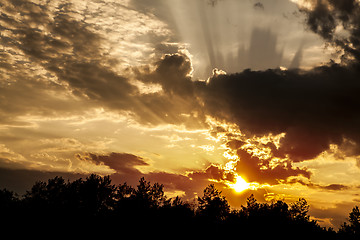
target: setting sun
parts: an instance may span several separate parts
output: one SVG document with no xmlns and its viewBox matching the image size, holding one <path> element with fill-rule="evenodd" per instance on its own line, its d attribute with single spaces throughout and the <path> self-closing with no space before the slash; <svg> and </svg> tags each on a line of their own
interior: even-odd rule
<svg viewBox="0 0 360 240">
<path fill-rule="evenodd" d="M 243 191 L 249 188 L 250 184 L 245 181 L 241 176 L 237 176 L 236 178 L 236 182 L 230 186 L 237 192 L 238 192 L 238 193 Z"/>
</svg>

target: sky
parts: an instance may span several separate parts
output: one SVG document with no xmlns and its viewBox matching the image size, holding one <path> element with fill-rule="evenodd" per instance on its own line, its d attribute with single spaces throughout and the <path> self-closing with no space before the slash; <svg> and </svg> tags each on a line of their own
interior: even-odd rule
<svg viewBox="0 0 360 240">
<path fill-rule="evenodd" d="M 167 196 L 180 196 L 188 200 L 202 195 L 202 190 L 209 184 L 214 184 L 226 197 L 233 208 L 239 207 L 251 193 L 260 201 L 283 200 L 290 203 L 303 196 L 310 203 L 310 216 L 324 226 L 339 227 L 353 207 L 360 202 L 360 98 L 360 2 L 356 0 L 154 0 L 56 0 L 1 0 L 0 8 L 0 186 L 22 194 L 38 180 L 44 180 L 58 175 L 71 180 L 91 174 L 110 175 L 114 183 L 126 182 L 134 186 L 143 175 L 147 180 L 164 184 Z"/>
</svg>

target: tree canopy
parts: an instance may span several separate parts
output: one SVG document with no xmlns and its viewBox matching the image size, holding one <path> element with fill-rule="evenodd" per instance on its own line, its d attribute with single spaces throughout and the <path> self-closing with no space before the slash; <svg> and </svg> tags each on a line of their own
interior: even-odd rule
<svg viewBox="0 0 360 240">
<path fill-rule="evenodd" d="M 185 237 L 189 235 L 207 236 L 211 237 L 218 236 L 232 235 L 239 233 L 244 236 L 252 236 L 256 239 L 266 237 L 275 237 L 279 239 L 302 239 L 306 237 L 316 237 L 330 239 L 360 239 L 360 211 L 356 205 L 349 214 L 348 222 L 343 224 L 338 231 L 321 227 L 308 215 L 309 205 L 304 198 L 289 204 L 281 200 L 263 203 L 258 202 L 252 194 L 248 197 L 245 205 L 238 209 L 231 209 L 227 200 L 212 183 L 204 189 L 203 194 L 191 203 L 178 197 L 170 198 L 166 197 L 163 185 L 158 183 L 151 184 L 143 178 L 139 179 L 139 183 L 135 188 L 125 183 L 117 185 L 113 185 L 109 176 L 103 177 L 93 174 L 84 179 L 79 179 L 72 182 L 66 181 L 61 177 L 56 177 L 45 182 L 41 181 L 37 182 L 21 197 L 6 189 L 0 190 L 0 214 L 11 230 L 25 226 L 33 232 L 49 229 L 62 232 L 81 231 L 88 234 L 118 231 L 132 232 L 146 236 L 162 234 L 175 234 Z"/>
</svg>

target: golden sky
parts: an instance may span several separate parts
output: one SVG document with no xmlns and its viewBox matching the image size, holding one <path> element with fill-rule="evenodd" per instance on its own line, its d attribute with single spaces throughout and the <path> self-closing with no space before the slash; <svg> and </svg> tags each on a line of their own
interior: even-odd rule
<svg viewBox="0 0 360 240">
<path fill-rule="evenodd" d="M 239 207 L 252 192 L 261 201 L 280 199 L 291 202 L 305 196 L 311 206 L 310 215 L 325 226 L 337 226 L 344 221 L 351 208 L 359 202 L 360 166 L 359 62 L 360 58 L 359 29 L 360 8 L 358 1 L 301 1 L 279 0 L 256 1 L 220 0 L 78 0 L 64 1 L 26 0 L 8 1 L 0 2 L 0 186 L 22 193 L 36 181 L 59 175 L 72 179 L 92 173 L 111 176 L 115 183 L 127 182 L 135 186 L 142 175 L 148 180 L 163 183 L 168 196 L 179 195 L 189 199 L 199 195 L 207 184 L 215 183 L 234 207 Z"/>
</svg>

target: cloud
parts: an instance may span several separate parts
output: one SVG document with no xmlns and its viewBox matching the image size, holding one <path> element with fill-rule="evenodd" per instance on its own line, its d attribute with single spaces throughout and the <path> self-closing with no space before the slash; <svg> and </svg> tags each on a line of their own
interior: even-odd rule
<svg viewBox="0 0 360 240">
<path fill-rule="evenodd" d="M 145 95 L 132 81 L 132 77 L 128 70 L 124 70 L 120 73 L 117 68 L 122 59 L 115 59 L 108 46 L 112 42 L 105 39 L 105 33 L 99 30 L 100 26 L 82 21 L 82 17 L 93 17 L 93 13 L 88 16 L 86 10 L 79 10 L 76 4 L 55 4 L 50 3 L 38 4 L 24 0 L 14 2 L 5 2 L 1 12 L 1 25 L 5 33 L 0 38 L 1 44 L 6 47 L 2 54 L 6 57 L 1 60 L 0 74 L 4 77 L 4 84 L 0 86 L 0 92 L 4 92 L 5 100 L 12 99 L 0 112 L 4 116 L 3 121 L 14 122 L 17 116 L 27 114 L 45 115 L 56 114 L 61 115 L 79 113 L 89 107 L 104 107 L 110 110 L 125 113 L 130 113 L 140 122 L 150 124 L 172 123 L 176 124 L 186 121 L 186 117 L 181 115 L 191 112 L 190 105 L 184 95 L 191 95 L 192 84 L 190 78 L 185 76 L 191 72 L 191 67 L 188 60 L 181 62 L 185 58 L 167 57 L 156 65 L 156 72 L 149 74 L 147 81 L 142 81 L 145 87 L 152 82 L 162 81 L 165 94 L 151 92 Z M 166 38 L 166 32 L 151 31 L 154 36 L 160 38 Z M 100 14 L 107 5 L 99 1 Z M 130 44 L 127 36 L 120 44 Z M 141 13 L 127 9 L 136 16 Z M 157 27 L 155 20 L 149 21 Z M 115 6 L 123 10 L 124 6 Z M 141 44 L 145 51 L 147 46 Z M 145 21 L 149 18 L 142 15 Z M 131 54 L 126 52 L 123 57 Z M 180 74 L 176 79 L 174 74 Z M 170 78 L 174 81 L 165 81 Z M 125 32 L 130 30 L 126 27 Z"/>
<path fill-rule="evenodd" d="M 259 2 L 257 2 L 253 5 L 254 9 L 263 10 L 264 10 L 264 6 L 263 3 Z"/>
<path fill-rule="evenodd" d="M 59 5 L 54 12 L 50 5 L 42 5 L 23 0 L 5 2 L 1 12 L 1 26 L 4 33 L 0 38 L 0 42 L 4 47 L 3 51 L 7 58 L 3 60 L 10 63 L 12 67 L 0 72 L 4 78 L 0 90 L 5 98 L 6 105 L 5 109 L 10 122 L 12 116 L 16 116 L 28 114 L 46 115 L 57 114 L 64 114 L 74 110 L 79 111 L 83 107 L 76 95 L 92 97 L 111 93 L 110 88 L 99 85 L 95 87 L 96 83 L 111 81 L 130 92 L 130 84 L 121 84 L 125 80 L 115 75 L 106 67 L 101 67 L 104 63 L 99 46 L 101 45 L 101 37 L 88 29 L 85 24 L 70 16 L 71 12 L 66 10 L 65 5 Z"/>
<path fill-rule="evenodd" d="M 310 209 L 310 214 L 320 221 L 320 222 L 327 221 L 332 225 L 331 227 L 339 228 L 346 220 L 348 216 L 348 214 L 354 206 L 355 202 L 356 201 L 351 201 L 347 202 L 343 201 L 345 202 L 340 202 L 335 204 L 334 206 L 326 208 L 313 206 Z"/>
<path fill-rule="evenodd" d="M 343 58 L 347 59 L 346 65 L 340 65 L 332 63 L 326 66 L 318 67 L 308 71 L 282 71 L 278 70 L 256 71 L 247 70 L 234 74 L 213 76 L 202 89 L 203 101 L 208 114 L 237 124 L 241 130 L 250 135 L 260 135 L 286 133 L 277 152 L 283 156 L 287 155 L 293 161 L 301 161 L 314 158 L 322 152 L 329 149 L 330 144 L 340 145 L 346 137 L 355 142 L 359 150 L 360 137 L 357 125 L 360 116 L 355 109 L 360 108 L 360 103 L 356 96 L 360 86 L 359 57 L 359 22 L 357 21 L 360 11 L 359 3 L 355 1 L 313 1 L 313 8 L 302 9 L 308 17 L 306 22 L 310 29 L 328 41 L 344 50 Z M 294 58 L 294 67 L 298 67 L 301 54 L 301 48 Z M 337 29 L 340 25 L 349 35 L 338 35 Z"/>
<path fill-rule="evenodd" d="M 360 13 L 360 6 L 358 1 L 354 0 L 333 0 L 317 1 L 313 0 L 308 2 L 308 6 L 301 8 L 302 12 L 306 14 L 307 18 L 306 23 L 309 28 L 314 32 L 318 34 L 331 44 L 334 46 L 338 47 L 344 51 L 342 57 L 344 61 L 350 60 L 353 58 L 360 62 L 360 43 L 359 39 L 360 35 L 360 25 L 359 21 Z"/>
<path fill-rule="evenodd" d="M 299 176 L 301 175 L 309 179 L 311 174 L 306 168 L 301 168 L 292 166 L 292 162 L 289 160 L 282 161 L 278 163 L 273 164 L 270 159 L 262 159 L 258 157 L 252 155 L 243 149 L 238 149 L 236 152 L 240 160 L 236 163 L 236 172 L 240 175 L 245 177 L 248 181 L 253 182 L 265 183 L 273 185 L 285 180 L 290 177 Z"/>
<path fill-rule="evenodd" d="M 116 184 L 126 182 L 132 186 L 136 186 L 140 178 L 144 176 L 146 180 L 153 182 L 158 182 L 165 185 L 165 190 L 170 192 L 175 191 L 184 191 L 184 198 L 190 199 L 194 197 L 196 193 L 201 191 L 209 182 L 208 177 L 219 177 L 216 168 L 209 167 L 206 171 L 206 176 L 203 176 L 203 172 L 201 171 L 187 175 L 159 171 L 145 172 L 139 170 L 138 167 L 147 167 L 149 165 L 142 157 L 126 153 L 119 153 L 114 152 L 107 154 L 99 154 L 93 153 L 77 154 L 77 158 L 85 163 L 108 166 L 115 172 L 110 175 Z"/>
<path fill-rule="evenodd" d="M 89 100 L 86 105 L 100 105 L 116 111 L 125 112 L 131 112 L 137 120 L 143 123 L 158 124 L 167 123 L 180 124 L 185 122 L 187 126 L 201 126 L 205 118 L 201 103 L 212 101 L 207 86 L 204 91 L 197 89 L 202 88 L 203 82 L 192 79 L 190 74 L 193 70 L 190 59 L 180 54 L 167 55 L 153 66 L 155 70 L 135 75 L 144 83 L 160 83 L 163 91 L 142 95 L 138 88 L 131 83 L 131 77 L 125 71 L 122 75 L 112 67 L 113 60 L 105 50 L 105 39 L 97 30 L 97 25 L 86 24 L 81 20 L 81 11 L 76 12 L 80 17 L 75 17 L 70 6 L 64 5 L 37 4 L 23 0 L 15 4 L 7 3 L 3 16 L 9 38 L 1 38 L 10 47 L 20 52 L 29 59 L 39 69 L 45 69 L 55 80 L 51 83 L 61 90 L 70 98 L 80 98 L 83 102 Z M 276 38 L 270 31 L 253 30 L 251 45 L 249 50 L 250 62 L 255 66 L 265 66 L 271 58 L 274 68 L 280 64 L 281 54 L 276 49 Z M 143 1 L 131 1 L 130 6 L 144 12 L 149 8 L 160 19 L 171 24 L 171 20 L 165 17 L 164 12 L 165 5 L 158 1 L 148 5 Z M 54 104 L 59 107 L 62 103 L 50 103 L 45 108 L 51 108 Z M 260 39 L 268 39 L 266 46 Z M 13 12 L 21 12 L 20 17 Z M 267 59 L 263 64 L 260 59 Z M 201 7 L 198 11 L 205 11 Z M 10 38 L 16 40 L 10 42 Z M 210 46 L 213 50 L 216 46 Z M 204 93 L 206 98 L 202 99 Z M 23 98 L 19 99 L 24 102 Z"/>
<path fill-rule="evenodd" d="M 224 169 L 216 165 L 212 165 L 212 164 L 205 169 L 206 170 L 201 171 L 197 171 L 193 172 L 188 175 L 190 178 L 198 180 L 203 179 L 201 180 L 206 180 L 210 179 L 218 182 L 222 182 L 226 181 L 233 182 L 235 181 L 235 176 L 234 172 L 224 170 Z"/>
<path fill-rule="evenodd" d="M 26 160 L 22 155 L 15 152 L 6 147 L 4 144 L 0 144 L 0 169 L 1 167 L 12 168 L 19 168 L 30 165 L 32 164 Z"/>
<path fill-rule="evenodd" d="M 20 49 L 40 65 L 56 76 L 60 81 L 69 85 L 75 95 L 82 94 L 95 101 L 100 99 L 120 108 L 125 108 L 125 102 L 129 102 L 129 96 L 137 89 L 129 83 L 126 78 L 118 75 L 114 71 L 104 64 L 104 59 L 100 50 L 101 40 L 100 36 L 88 29 L 85 25 L 65 14 L 58 14 L 54 18 L 44 15 L 42 19 L 38 19 L 38 27 L 43 26 L 51 33 L 50 37 L 45 31 L 38 31 L 28 26 L 21 27 Z"/>
<path fill-rule="evenodd" d="M 173 34 L 166 39 L 157 39 L 163 48 L 171 43 L 177 43 L 178 48 L 186 48 L 191 52 L 194 66 L 194 75 L 198 77 L 207 78 L 211 72 L 213 68 L 223 69 L 227 72 L 236 72 L 250 67 L 259 70 L 282 66 L 288 67 L 295 51 L 296 53 L 299 43 L 306 38 L 308 44 L 304 47 L 307 51 L 310 46 L 318 46 L 322 44 L 314 35 L 304 31 L 299 21 L 299 17 L 288 17 L 285 21 L 283 16 L 293 16 L 293 12 L 298 12 L 296 5 L 290 1 L 273 1 L 266 7 L 266 11 L 258 11 L 264 3 L 252 1 L 211 1 L 218 3 L 213 6 L 202 0 L 175 0 L 167 1 L 157 0 L 149 2 L 142 0 L 130 0 L 130 6 L 148 15 L 153 15 L 166 24 Z M 302 63 L 307 66 L 312 66 L 315 62 L 319 63 L 322 53 L 316 54 L 312 51 L 311 60 Z M 168 49 L 171 51 L 166 53 L 176 53 L 176 49 Z M 253 52 L 258 53 L 258 56 L 254 57 Z M 263 53 L 262 59 L 258 52 Z"/>
<path fill-rule="evenodd" d="M 328 191 L 341 191 L 350 189 L 352 187 L 342 184 L 335 184 L 323 185 L 310 182 L 305 182 L 299 179 L 291 179 L 287 182 L 291 184 L 299 183 L 302 185 L 306 186 L 310 188 L 318 189 Z"/>
<path fill-rule="evenodd" d="M 116 153 L 114 152 L 107 155 L 100 155 L 92 153 L 88 153 L 84 155 L 78 154 L 76 156 L 79 160 L 93 163 L 97 165 L 104 165 L 109 167 L 117 173 L 129 176 L 130 175 L 140 175 L 141 173 L 135 166 L 147 166 L 148 164 L 145 160 L 138 156 L 132 154 L 122 153 Z"/>
<path fill-rule="evenodd" d="M 304 72 L 272 70 L 264 71 L 253 71 L 247 70 L 240 73 L 213 77 L 204 88 L 204 101 L 205 107 L 211 115 L 237 124 L 241 130 L 251 134 L 260 135 L 286 133 L 286 136 L 282 139 L 279 151 L 288 155 L 294 161 L 300 161 L 313 158 L 329 148 L 329 144 L 341 144 L 343 137 L 347 137 L 359 143 L 360 137 L 356 132 L 357 126 L 356 121 L 360 116 L 355 109 L 359 107 L 356 91 L 360 88 L 358 69 L 350 67 L 343 67 L 335 64 L 330 66 L 325 66 Z"/>
<path fill-rule="evenodd" d="M 170 94 L 185 96 L 192 96 L 194 93 L 192 81 L 190 75 L 192 68 L 190 60 L 182 55 L 176 54 L 167 55 L 160 61 L 156 65 L 155 75 L 152 81 L 156 83 L 160 83 L 162 86 L 164 91 Z M 149 80 L 152 78 L 148 78 Z"/>
<path fill-rule="evenodd" d="M 241 160 L 238 165 L 238 171 L 245 175 L 249 175 L 250 179 L 274 184 L 279 180 L 294 176 L 302 175 L 309 178 L 310 174 L 307 170 L 294 167 L 293 163 L 315 158 L 322 152 L 329 150 L 331 144 L 342 145 L 346 138 L 354 142 L 351 156 L 359 151 L 360 136 L 356 122 L 360 117 L 356 110 L 360 105 L 357 95 L 360 85 L 358 80 L 360 75 L 355 63 L 347 65 L 331 64 L 318 67 L 308 71 L 270 69 L 266 71 L 258 71 L 246 70 L 237 74 L 215 75 L 206 82 L 193 80 L 182 70 L 184 65 L 188 61 L 185 55 L 176 54 L 165 57 L 157 66 L 165 66 L 169 71 L 160 71 L 160 67 L 146 77 L 153 76 L 166 92 L 174 96 L 179 95 L 194 103 L 194 110 L 200 105 L 204 115 L 212 116 L 219 120 L 234 123 L 249 137 L 284 133 L 285 135 L 280 140 L 278 147 L 267 145 L 271 150 L 273 157 L 283 159 L 282 163 L 272 168 L 268 168 L 269 162 L 265 162 L 254 156 L 250 156 L 247 152 L 240 149 L 237 153 Z M 234 141 L 232 148 L 238 148 L 241 144 L 241 140 L 239 145 Z M 191 70 L 188 63 L 186 69 Z M 169 79 L 176 79 L 171 83 Z M 185 94 L 183 89 L 187 89 Z"/>
<path fill-rule="evenodd" d="M 345 185 L 341 184 L 331 184 L 326 186 L 320 187 L 323 188 L 325 190 L 339 191 L 348 189 L 349 187 Z"/>
<path fill-rule="evenodd" d="M 198 98 L 196 90 L 202 83 L 193 80 L 191 76 L 192 69 L 191 62 L 187 56 L 178 52 L 177 54 L 168 54 L 154 64 L 154 70 L 149 70 L 146 68 L 136 68 L 135 70 L 136 78 L 145 83 L 151 83 L 160 84 L 162 91 L 152 94 L 145 94 L 135 97 L 139 104 L 140 109 L 133 109 L 133 111 L 138 113 L 139 118 L 138 121 L 142 122 L 147 121 L 153 124 L 165 123 L 176 124 L 185 124 L 188 128 L 203 127 L 205 118 L 201 105 L 197 99 Z"/>
<path fill-rule="evenodd" d="M 182 122 L 181 113 L 190 112 L 197 112 L 197 116 L 209 116 L 235 124 L 248 136 L 286 133 L 281 140 L 279 148 L 272 148 L 276 158 L 288 156 L 292 162 L 298 162 L 314 158 L 324 151 L 328 150 L 331 144 L 341 145 L 346 138 L 356 143 L 356 148 L 359 149 L 360 137 L 356 122 L 360 117 L 356 110 L 360 105 L 357 95 L 360 85 L 358 80 L 360 73 L 356 66 L 356 62 L 348 65 L 341 65 L 332 63 L 306 71 L 271 69 L 264 71 L 258 71 L 246 70 L 240 73 L 223 75 L 215 75 L 206 82 L 192 79 L 188 74 L 191 70 L 190 64 L 186 55 L 176 54 L 167 56 L 157 63 L 155 70 L 144 75 L 137 75 L 145 81 L 149 81 L 160 84 L 170 100 L 176 98 L 181 100 L 183 108 L 178 108 L 175 112 L 169 111 L 177 122 Z M 206 119 L 198 117 L 198 121 Z M 156 99 L 158 95 L 151 96 Z M 192 102 L 191 106 L 186 103 Z"/>
</svg>

